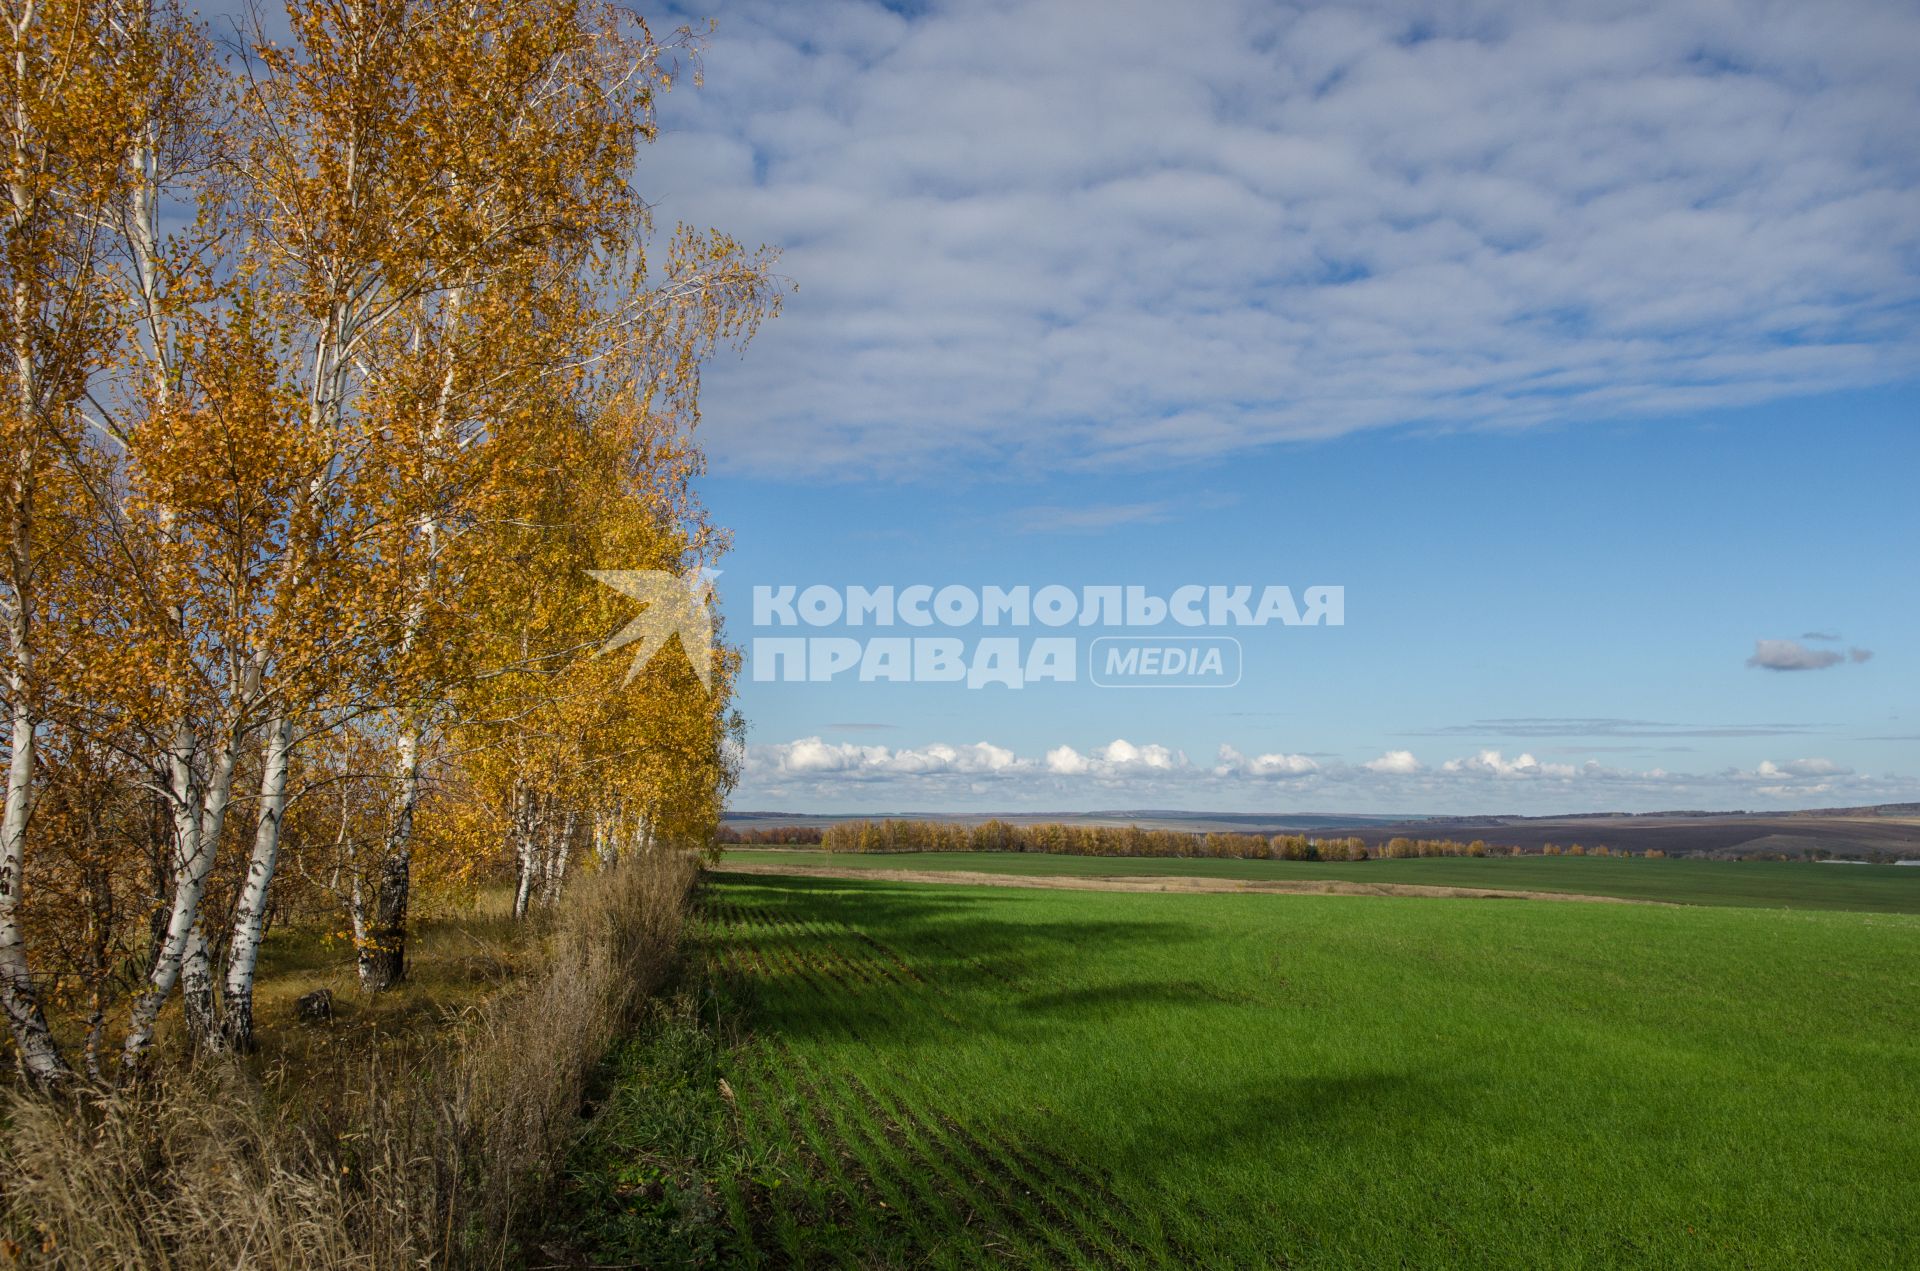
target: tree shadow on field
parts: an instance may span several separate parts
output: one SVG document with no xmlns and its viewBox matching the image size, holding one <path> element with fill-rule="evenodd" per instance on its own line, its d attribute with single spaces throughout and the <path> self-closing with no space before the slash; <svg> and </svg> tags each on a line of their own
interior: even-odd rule
<svg viewBox="0 0 1920 1271">
<path fill-rule="evenodd" d="M 1291 1191 L 1316 1173 L 1329 1142 L 1395 1138 L 1453 1115 L 1442 1083 L 1386 1069 L 1333 1075 L 1227 1079 L 1198 1082 L 1143 1069 L 1131 1086 L 1141 1097 L 1122 1109 L 1074 1109 L 1049 1115 L 1040 1127 L 1028 1117 L 994 1119 L 980 1137 L 1017 1146 L 1013 1155 L 1053 1163 L 1048 1172 L 1081 1180 L 1080 1197 L 1106 1224 L 1125 1232 L 1157 1227 L 1165 1241 L 1169 1266 L 1286 1265 L 1299 1246 L 1281 1219 Z M 1259 1180 L 1252 1192 L 1231 1186 L 1223 1192 L 1210 1183 L 1224 1174 Z"/>
<path fill-rule="evenodd" d="M 1219 1004 L 1235 999 L 1193 981 L 1133 983 L 1049 992 L 1064 968 L 1098 963 L 1105 952 L 1145 945 L 1160 949 L 1205 939 L 1201 926 L 1165 919 L 1003 917 L 1026 903 L 1047 903 L 1055 894 L 997 891 L 976 896 L 949 888 L 877 881 L 722 875 L 710 882 L 702 901 L 715 926 L 706 940 L 710 953 L 749 960 L 764 1022 L 791 1039 L 854 1032 L 862 1040 L 925 1034 L 929 1011 L 974 1030 L 1009 1033 L 1031 1030 L 1047 1013 L 1122 1009 L 1130 1006 Z"/>
<path fill-rule="evenodd" d="M 1255 1004 L 1261 1000 L 1254 995 L 1189 979 L 1169 981 L 1134 981 L 1112 984 L 1085 986 L 1031 995 L 1018 1002 L 1019 1010 L 1032 1013 L 1086 1013 L 1113 1015 L 1134 1009 Z"/>
<path fill-rule="evenodd" d="M 1061 968 L 1098 964 L 1106 953 L 1147 943 L 1158 949 L 1206 942 L 1212 934 L 1200 924 L 1166 919 L 1052 919 L 1025 921 L 988 916 L 1026 902 L 1057 904 L 1058 893 L 860 880 L 720 875 L 715 893 L 723 902 L 829 931 L 758 931 L 753 938 L 762 948 L 799 950 L 822 945 L 836 928 L 869 936 L 929 990 L 927 999 L 964 998 L 972 989 L 991 992 L 991 1012 L 965 1007 L 967 1029 L 1015 1033 L 1134 1011 L 1261 1006 L 1266 997 L 1200 979 L 1121 978 L 1109 983 L 1061 985 Z M 1448 1082 L 1427 1075 L 1384 1068 L 1328 1073 L 1264 1073 L 1260 1056 L 1249 1056 L 1231 1073 L 1196 1079 L 1190 1071 L 1139 1070 L 1136 1084 L 1153 1091 L 1152 1107 L 1136 1120 L 1128 1140 L 1147 1155 L 1209 1154 L 1232 1142 L 1278 1141 L 1312 1135 L 1338 1123 L 1344 1133 L 1369 1123 L 1454 1115 Z M 892 1027 L 919 1032 L 930 1024 L 923 1013 L 891 1019 L 880 1011 L 862 1011 L 858 994 L 850 998 L 861 1037 L 873 1039 Z M 780 1030 L 814 1025 L 781 1013 Z"/>
<path fill-rule="evenodd" d="M 1130 1088 L 1142 1092 L 1138 1100 L 1126 1104 L 1124 1116 L 1067 1113 L 1049 1122 L 1046 1141 L 1055 1152 L 1070 1156 L 1091 1172 L 1127 1180 L 1137 1189 L 1169 1188 L 1175 1195 L 1189 1190 L 1192 1180 L 1222 1166 L 1256 1164 L 1280 1191 L 1333 1141 L 1388 1140 L 1405 1137 L 1414 1126 L 1425 1136 L 1460 1114 L 1442 1081 L 1384 1069 L 1320 1075 L 1226 1078 L 1201 1082 L 1143 1068 Z M 1207 1198 L 1193 1195 L 1189 1202 L 1204 1206 Z"/>
<path fill-rule="evenodd" d="M 887 1089 L 941 1131 L 931 1137 L 1027 1195 L 1025 1178 L 1051 1178 L 1057 1185 L 1041 1207 L 1048 1226 L 1081 1221 L 1123 1233 L 1159 1231 L 1174 1265 L 1244 1263 L 1248 1248 L 1216 1245 L 1248 1236 L 1247 1215 L 1213 1207 L 1247 1204 L 1246 1177 L 1273 1178 L 1251 1198 L 1263 1202 L 1314 1172 L 1330 1143 L 1372 1140 L 1392 1153 L 1408 1139 L 1469 1118 L 1461 1079 L 1396 1069 L 1377 1056 L 1286 1060 L 1223 1039 L 1261 1036 L 1258 1028 L 1224 1032 L 1232 1012 L 1267 1011 L 1286 1003 L 1246 980 L 1167 977 L 1199 964 L 1215 929 L 1174 917 L 1193 908 L 1151 903 L 1075 907 L 1053 893 L 853 880 L 721 875 L 705 888 L 706 941 L 750 998 L 746 1027 L 774 1043 L 769 1062 L 789 1067 L 813 1099 L 861 1099 L 842 1090 Z M 949 1070 L 929 1061 L 956 1044 L 967 1048 L 962 1066 Z M 1312 1029 L 1312 1015 L 1288 1011 L 1275 1027 Z M 948 1091 L 940 1084 L 962 1071 L 973 1085 Z M 931 1163 L 907 1168 L 916 1178 L 943 1176 Z M 1227 1179 L 1229 1193 L 1204 1191 L 1207 1179 Z M 1260 1253 L 1285 1256 L 1278 1242 Z"/>
<path fill-rule="evenodd" d="M 1377 1070 L 1341 1074 L 1242 1079 L 1226 1083 L 1172 1083 L 1160 1115 L 1147 1118 L 1137 1126 L 1130 1145 L 1142 1157 L 1182 1158 L 1265 1144 L 1280 1147 L 1334 1130 L 1347 1135 L 1357 1127 L 1423 1120 L 1445 1107 L 1444 1093 L 1434 1081 L 1400 1072 Z"/>
</svg>

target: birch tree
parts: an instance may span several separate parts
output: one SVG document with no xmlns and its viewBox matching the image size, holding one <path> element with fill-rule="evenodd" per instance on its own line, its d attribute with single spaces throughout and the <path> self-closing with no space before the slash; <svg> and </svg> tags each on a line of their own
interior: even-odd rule
<svg viewBox="0 0 1920 1271">
<path fill-rule="evenodd" d="M 405 339 L 382 398 L 415 445 L 416 509 L 411 516 L 420 567 L 405 589 L 394 681 L 403 688 L 392 706 L 394 806 L 381 866 L 372 944 L 361 961 L 363 986 L 378 992 L 403 976 L 412 833 L 425 750 L 450 723 L 450 689 L 476 667 L 449 665 L 444 651 L 463 637 L 428 639 L 437 608 L 467 586 L 468 574 L 447 568 L 451 546 L 483 523 L 488 454 L 514 442 L 509 420 L 565 420 L 567 410 L 541 413 L 531 405 L 590 395 L 606 376 L 645 376 L 649 396 L 681 406 L 696 400 L 698 360 L 722 340 L 744 337 L 775 299 L 763 254 L 748 252 L 723 235 L 682 232 L 671 242 L 659 282 L 648 271 L 648 212 L 627 181 L 638 146 L 653 136 L 653 95 L 669 83 L 662 48 L 645 28 L 617 10 L 557 0 L 490 11 L 433 29 L 440 74 L 432 164 L 450 210 L 444 241 L 472 245 L 447 255 L 444 287 L 412 308 Z M 468 551 L 466 570 L 485 572 Z M 561 480 L 589 479 L 576 469 Z"/>
<path fill-rule="evenodd" d="M 58 1081 L 68 1071 L 48 1029 L 28 959 L 19 908 L 37 773 L 36 750 L 46 719 L 55 650 L 44 646 L 41 631 L 60 602 L 62 558 L 81 522 L 78 471 L 94 461 L 81 410 L 89 384 L 112 342 L 112 314 L 95 274 L 102 251 L 103 224 L 121 185 L 127 134 L 122 108 L 142 67 L 114 55 L 109 7 L 80 0 L 12 0 L 5 6 L 7 53 L 0 75 L 0 107 L 6 118 L 6 176 L 0 263 L 7 295 L 0 331 L 6 347 L 8 390 L 0 407 L 0 443 L 6 464 L 4 550 L 0 552 L 0 617 L 6 636 L 5 692 L 8 751 L 4 812 L 0 814 L 0 996 L 25 1070 L 36 1082 Z"/>
</svg>

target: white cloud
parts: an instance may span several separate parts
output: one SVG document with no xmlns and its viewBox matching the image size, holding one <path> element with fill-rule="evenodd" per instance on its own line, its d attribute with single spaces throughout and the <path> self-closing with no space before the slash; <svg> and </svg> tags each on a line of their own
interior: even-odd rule
<svg viewBox="0 0 1920 1271">
<path fill-rule="evenodd" d="M 1756 778 L 1766 780 L 1777 780 L 1781 778 L 1821 778 L 1847 774 L 1851 771 L 1825 758 L 1804 758 L 1784 762 L 1762 761 L 1751 775 Z"/>
<path fill-rule="evenodd" d="M 1448 760 L 1442 765 L 1442 771 L 1450 773 L 1481 773 L 1504 778 L 1549 777 L 1570 778 L 1577 774 L 1573 765 L 1540 763 L 1531 753 L 1523 753 L 1508 761 L 1499 750 L 1485 749 L 1472 756 Z"/>
<path fill-rule="evenodd" d="M 825 742 L 816 736 L 790 742 L 748 748 L 749 767 L 795 775 L 835 774 L 857 779 L 894 775 L 994 774 L 1026 766 L 1011 750 L 984 742 L 956 746 L 938 742 L 921 748 L 891 749 L 887 747 Z"/>
<path fill-rule="evenodd" d="M 1212 766 L 1194 765 L 1180 748 L 1118 739 L 1083 751 L 1065 743 L 1043 751 L 1037 760 L 990 742 L 898 748 L 832 743 L 814 737 L 747 748 L 739 806 L 793 806 L 798 799 L 839 810 L 869 802 L 888 809 L 969 806 L 990 809 L 1101 807 L 1175 807 L 1274 811 L 1276 806 L 1333 811 L 1439 812 L 1652 810 L 1679 807 L 1747 807 L 1759 800 L 1794 807 L 1819 802 L 1873 803 L 1912 799 L 1915 785 L 1901 777 L 1859 773 L 1823 756 L 1761 761 L 1754 767 L 1705 774 L 1609 766 L 1592 759 L 1576 764 L 1543 762 L 1529 752 L 1512 757 L 1490 749 L 1427 766 L 1403 749 L 1356 764 L 1279 751 L 1250 755 L 1223 743 Z"/>
<path fill-rule="evenodd" d="M 1184 753 L 1156 744 L 1138 746 L 1123 739 L 1117 739 L 1096 752 L 1092 771 L 1104 776 L 1123 775 L 1129 773 L 1147 773 L 1166 772 L 1187 767 L 1187 758 Z"/>
<path fill-rule="evenodd" d="M 937 3 L 910 19 L 874 3 L 722 2 L 704 90 L 672 94 L 638 181 L 665 221 L 684 218 L 785 247 L 782 268 L 801 288 L 744 361 L 718 364 L 709 377 L 708 438 L 720 463 L 784 474 L 926 468 L 940 454 L 1016 454 L 1029 463 L 1160 462 L 1387 425 L 1500 426 L 1727 406 L 1908 376 L 1920 343 L 1920 131 L 1910 126 L 1920 107 L 1920 10 L 1892 0 L 1752 7 L 1709 0 L 1592 4 L 1368 2 L 1309 8 L 1214 0 L 1183 9 L 1117 0 L 1093 23 L 1073 0 Z"/>
<path fill-rule="evenodd" d="M 1070 746 L 1062 745 L 1047 752 L 1045 758 L 1045 765 L 1048 771 L 1060 775 L 1078 775 L 1090 771 L 1091 761 Z"/>
<path fill-rule="evenodd" d="M 1249 758 L 1230 745 L 1223 744 L 1218 750 L 1218 763 L 1214 770 L 1214 774 L 1222 776 L 1238 775 L 1242 776 L 1291 778 L 1304 776 L 1318 772 L 1321 766 L 1309 756 L 1289 753 L 1266 753 Z"/>
<path fill-rule="evenodd" d="M 1363 765 L 1368 771 L 1381 774 L 1408 775 L 1422 771 L 1422 766 L 1415 756 L 1409 750 L 1395 750 L 1387 752 Z"/>
<path fill-rule="evenodd" d="M 1855 776 L 1851 770 L 1828 759 L 1815 757 L 1778 762 L 1764 760 L 1751 771 L 1735 771 L 1729 774 L 1737 783 L 1749 784 L 1753 793 L 1775 799 L 1805 802 L 1818 796 L 1831 796 L 1841 789 L 1843 780 Z"/>
<path fill-rule="evenodd" d="M 889 753 L 886 748 L 827 743 L 815 736 L 786 744 L 783 750 L 777 750 L 777 761 L 783 770 L 798 773 L 841 772 L 855 770 L 867 763 L 884 759 Z"/>
</svg>

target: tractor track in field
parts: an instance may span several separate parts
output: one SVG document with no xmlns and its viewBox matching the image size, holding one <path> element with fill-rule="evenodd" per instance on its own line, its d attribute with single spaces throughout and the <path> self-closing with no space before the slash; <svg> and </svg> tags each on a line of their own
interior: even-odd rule
<svg viewBox="0 0 1920 1271">
<path fill-rule="evenodd" d="M 1105 876 L 1008 874 L 954 870 L 933 870 L 773 864 L 724 861 L 706 866 L 711 871 L 730 874 L 1041 889 L 1141 893 L 1319 895 L 1501 900 L 1508 899 L 1674 907 L 1674 902 L 1582 893 L 1327 880 L 1241 880 L 1172 875 Z"/>
</svg>

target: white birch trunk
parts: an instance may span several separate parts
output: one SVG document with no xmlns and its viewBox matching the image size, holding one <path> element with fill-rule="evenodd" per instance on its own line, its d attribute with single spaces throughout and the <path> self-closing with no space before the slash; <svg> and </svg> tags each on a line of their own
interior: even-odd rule
<svg viewBox="0 0 1920 1271">
<path fill-rule="evenodd" d="M 557 831 L 548 841 L 543 883 L 543 903 L 549 906 L 557 903 L 571 851 L 574 833 L 577 825 L 577 813 L 569 810 L 565 815 Z"/>
<path fill-rule="evenodd" d="M 0 816 L 0 1009 L 5 1009 L 22 1065 L 31 1080 L 44 1085 L 64 1079 L 70 1072 L 48 1027 L 31 972 L 18 912 L 23 887 L 26 840 L 32 807 L 38 723 L 30 701 L 34 682 L 31 574 L 36 566 L 32 522 L 34 487 L 31 457 L 18 457 L 10 497 L 9 570 L 13 585 L 7 617 L 10 657 L 8 671 L 10 744 L 3 812 Z M 24 290 L 15 286 L 16 362 L 20 403 L 23 415 L 35 409 L 35 363 L 20 333 Z"/>
<path fill-rule="evenodd" d="M 178 722 L 167 756 L 169 775 L 168 795 L 174 818 L 175 882 L 166 935 L 146 989 L 134 998 L 122 1059 L 123 1066 L 134 1067 L 151 1044 L 154 1022 L 177 981 L 197 937 L 204 947 L 204 934 L 197 932 L 200 905 L 212 869 L 225 816 L 237 756 L 238 736 L 229 728 L 214 759 L 206 793 L 202 794 L 194 768 L 196 744 L 189 722 Z M 209 965 L 203 982 L 208 1000 L 189 1004 L 190 1025 L 203 1013 L 211 1020 L 212 973 Z M 197 970 L 192 987 L 197 993 L 203 985 Z"/>
<path fill-rule="evenodd" d="M 180 985 L 183 1009 L 189 1036 L 194 1046 L 210 1053 L 222 1053 L 225 1048 L 219 1029 L 216 1011 L 214 973 L 211 953 L 203 924 L 196 920 L 190 931 L 180 970 Z"/>
<path fill-rule="evenodd" d="M 190 725 L 181 720 L 167 750 L 168 796 L 173 822 L 174 891 L 166 932 L 146 987 L 132 1002 L 128 1034 L 123 1045 L 122 1066 L 133 1068 L 151 1043 L 154 1021 L 177 980 L 211 862 L 202 850 L 200 793 L 193 767 L 195 742 Z"/>
<path fill-rule="evenodd" d="M 283 714 L 269 724 L 262 764 L 262 785 L 254 845 L 248 871 L 237 905 L 225 977 L 222 1027 L 229 1044 L 245 1052 L 253 1048 L 253 986 L 259 951 L 264 936 L 269 890 L 276 869 L 281 827 L 284 816 L 293 729 L 291 717 Z"/>
<path fill-rule="evenodd" d="M 362 988 L 373 993 L 386 990 L 404 978 L 406 933 L 410 891 L 410 856 L 414 816 L 418 805 L 421 729 L 410 721 L 403 726 L 396 743 L 396 795 L 391 824 L 380 866 L 381 874 L 371 938 L 361 945 L 358 967 Z"/>
<path fill-rule="evenodd" d="M 537 839 L 536 796 L 529 790 L 520 795 L 513 820 L 514 846 L 518 864 L 518 880 L 513 913 L 516 919 L 524 919 L 529 908 L 537 870 Z"/>
<path fill-rule="evenodd" d="M 366 949 L 369 938 L 369 923 L 363 881 L 357 863 L 351 858 L 357 853 L 349 847 L 350 894 L 349 899 L 349 914 L 355 950 Z"/>
<path fill-rule="evenodd" d="M 535 871 L 535 855 L 531 843 L 523 839 L 517 844 L 518 867 L 518 878 L 513 913 L 516 920 L 525 918 L 529 910 Z"/>
<path fill-rule="evenodd" d="M 214 967 L 206 931 L 196 908 L 181 970 L 181 994 L 190 1036 L 197 1047 L 216 1053 L 226 1049 L 219 1028 Z M 231 784 L 237 763 L 239 739 L 234 729 L 229 728 L 216 755 L 201 815 L 201 840 L 209 871 L 217 856 L 231 797 Z"/>
<path fill-rule="evenodd" d="M 45 1085 L 65 1078 L 70 1072 L 50 1032 L 30 970 L 18 910 L 23 886 L 26 839 L 32 804 L 37 720 L 29 699 L 33 688 L 32 574 L 37 565 L 34 537 L 35 459 L 29 451 L 13 457 L 7 549 L 12 594 L 7 615 L 9 644 L 10 744 L 3 812 L 0 816 L 0 1000 L 15 1038 L 21 1064 L 31 1080 Z M 23 105 L 26 86 L 32 83 L 26 53 L 26 28 L 33 20 L 31 10 L 21 10 L 14 23 L 14 74 L 20 101 L 11 123 L 14 179 L 8 186 L 11 221 L 19 227 L 34 215 L 34 196 L 20 177 L 29 168 L 28 139 L 32 130 Z M 33 300 L 24 280 L 16 279 L 10 298 L 14 331 L 15 401 L 23 425 L 39 414 L 40 368 L 30 338 Z"/>
<path fill-rule="evenodd" d="M 592 839 L 596 861 L 603 867 L 611 866 L 617 860 L 616 815 L 601 811 L 596 811 L 593 818 Z"/>
<path fill-rule="evenodd" d="M 11 725 L 11 741 L 4 814 L 0 822 L 0 1008 L 4 1008 L 15 1040 L 19 1059 L 29 1079 L 44 1086 L 64 1079 L 71 1074 L 49 1029 L 30 970 L 17 911 L 23 880 L 24 847 L 30 811 L 35 743 L 32 713 L 25 704 L 16 667 Z"/>
</svg>

